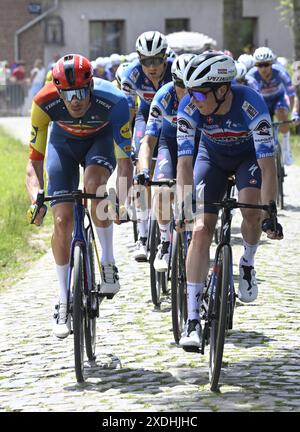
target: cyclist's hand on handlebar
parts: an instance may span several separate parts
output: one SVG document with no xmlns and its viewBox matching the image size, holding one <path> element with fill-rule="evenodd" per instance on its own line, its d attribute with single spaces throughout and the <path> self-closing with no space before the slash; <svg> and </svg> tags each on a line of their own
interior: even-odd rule
<svg viewBox="0 0 300 432">
<path fill-rule="evenodd" d="M 272 218 L 267 218 L 262 221 L 262 229 L 265 233 L 266 232 L 268 238 L 272 239 L 276 239 L 279 240 L 283 239 L 283 230 L 282 225 L 277 222 L 276 225 L 276 232 L 274 229 L 274 222 Z"/>
<path fill-rule="evenodd" d="M 300 123 L 300 118 L 297 112 L 292 112 L 291 116 L 291 120 L 293 121 L 295 125 L 299 125 Z"/>
<path fill-rule="evenodd" d="M 37 204 L 32 204 L 27 211 L 27 219 L 29 223 L 34 223 L 34 224 L 38 226 L 42 225 L 43 221 L 44 218 L 47 212 L 47 207 L 45 204 L 37 211 Z M 36 213 L 35 217 L 33 222 L 32 222 L 32 218 L 33 218 L 35 213 Z"/>
<path fill-rule="evenodd" d="M 145 186 L 149 183 L 150 179 L 150 170 L 148 169 L 142 169 L 138 174 L 134 176 L 134 183 L 140 185 L 145 185 Z"/>
</svg>

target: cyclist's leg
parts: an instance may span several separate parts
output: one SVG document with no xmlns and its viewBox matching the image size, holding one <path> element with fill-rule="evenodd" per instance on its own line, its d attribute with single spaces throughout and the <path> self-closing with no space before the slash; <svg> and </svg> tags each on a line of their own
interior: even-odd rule
<svg viewBox="0 0 300 432">
<path fill-rule="evenodd" d="M 285 165 L 291 165 L 293 162 L 292 154 L 290 146 L 290 139 L 289 124 L 284 124 L 279 126 L 279 131 L 281 132 L 282 140 L 281 139 L 283 157 L 283 161 Z M 275 114 L 279 122 L 280 121 L 287 121 L 288 119 L 289 108 L 289 104 L 286 99 L 287 95 L 281 97 L 281 99 L 276 103 L 275 110 Z"/>
<path fill-rule="evenodd" d="M 93 143 L 89 150 L 85 156 L 84 165 L 85 165 L 84 182 L 85 188 L 88 193 L 97 193 L 102 196 L 106 189 L 106 184 L 116 165 L 116 161 L 114 151 L 113 137 L 111 128 L 107 128 L 105 132 L 100 134 L 93 138 Z M 105 293 L 114 294 L 118 292 L 120 288 L 118 277 L 118 271 L 115 262 L 113 246 L 113 225 L 108 213 L 107 202 L 101 201 L 93 200 L 91 204 L 91 214 L 100 243 L 102 252 L 101 259 L 101 271 L 102 275 L 101 292 Z"/>
<path fill-rule="evenodd" d="M 239 267 L 240 272 L 239 287 L 239 297 L 241 301 L 250 302 L 256 299 L 258 291 L 254 268 L 254 257 L 257 250 L 261 233 L 261 225 L 262 211 L 254 209 L 240 209 L 243 217 L 241 228 L 243 239 L 244 252 L 240 260 Z M 259 204 L 261 195 L 260 186 L 261 188 L 261 173 L 256 158 L 255 153 L 251 151 L 247 154 L 243 155 L 241 162 L 236 171 L 236 182 L 239 193 L 238 197 L 239 201 L 251 204 Z"/>
<path fill-rule="evenodd" d="M 68 278 L 70 246 L 73 226 L 73 204 L 65 202 L 57 204 L 54 200 L 51 204 L 53 216 L 54 226 L 52 238 L 52 249 L 55 262 L 59 286 L 59 301 L 57 307 L 53 329 L 56 336 L 62 338 L 68 336 L 70 329 L 70 318 L 67 312 L 68 288 Z M 51 132 L 49 137 L 47 163 L 48 181 L 48 194 L 53 195 L 72 191 L 78 187 L 79 177 L 79 164 L 70 150 L 65 133 L 55 134 Z"/>
<path fill-rule="evenodd" d="M 205 285 L 209 267 L 209 252 L 217 220 L 218 210 L 215 206 L 205 205 L 203 215 L 197 216 L 197 221 L 194 226 L 191 243 L 188 250 L 186 263 L 187 281 L 188 307 L 188 317 L 186 329 L 180 341 L 180 345 L 184 347 L 195 346 L 200 348 L 200 327 L 199 323 L 200 319 L 201 297 Z M 206 149 L 204 144 L 201 143 L 196 161 L 194 167 L 194 182 L 197 193 L 201 190 L 201 186 L 205 184 L 204 190 L 204 201 L 209 202 L 215 202 L 220 200 L 224 195 L 227 183 L 227 172 L 220 167 L 225 167 L 225 162 L 214 156 Z"/>
<path fill-rule="evenodd" d="M 169 262 L 170 234 L 170 230 L 172 211 L 173 193 L 172 189 L 166 186 L 158 187 L 155 194 L 155 211 L 159 226 L 161 243 L 154 262 L 154 266 L 157 271 L 167 271 Z M 176 174 L 177 154 L 176 156 L 177 147 L 176 138 L 168 140 L 161 134 L 159 141 L 159 145 L 156 163 L 153 178 L 155 180 L 169 180 L 175 178 Z"/>
</svg>

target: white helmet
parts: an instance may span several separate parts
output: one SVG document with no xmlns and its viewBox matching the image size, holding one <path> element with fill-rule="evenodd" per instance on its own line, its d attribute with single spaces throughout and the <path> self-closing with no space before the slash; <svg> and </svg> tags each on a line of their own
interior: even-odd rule
<svg viewBox="0 0 300 432">
<path fill-rule="evenodd" d="M 136 45 L 136 51 L 141 55 L 150 56 L 154 56 L 161 53 L 165 53 L 168 46 L 167 40 L 165 36 L 161 33 L 157 31 L 148 31 L 143 33 L 137 38 Z"/>
<path fill-rule="evenodd" d="M 177 55 L 175 51 L 171 48 L 168 46 L 166 51 L 166 55 L 168 58 L 172 58 L 176 59 Z"/>
<path fill-rule="evenodd" d="M 110 62 L 112 66 L 119 65 L 121 62 L 121 58 L 119 54 L 115 53 L 114 53 L 110 55 Z"/>
<path fill-rule="evenodd" d="M 171 69 L 171 73 L 174 80 L 178 80 L 183 81 L 183 74 L 185 69 L 187 65 L 192 59 L 196 57 L 196 56 L 197 55 L 193 54 L 184 53 L 175 58 L 175 59 L 172 64 Z"/>
<path fill-rule="evenodd" d="M 245 64 L 239 61 L 236 61 L 235 64 L 237 71 L 237 73 L 235 77 L 236 80 L 242 80 L 244 79 L 246 74 L 247 74 L 247 68 Z"/>
<path fill-rule="evenodd" d="M 222 53 L 218 53 L 210 52 L 212 53 L 201 54 L 196 56 L 190 61 L 185 69 L 183 78 L 186 88 L 201 87 L 215 87 L 232 81 L 236 75 L 236 68 L 234 59 Z"/>
<path fill-rule="evenodd" d="M 246 65 L 247 71 L 251 69 L 254 65 L 254 60 L 252 55 L 244 53 L 239 56 L 237 61 L 242 63 Z"/>
<path fill-rule="evenodd" d="M 97 57 L 95 61 L 96 67 L 98 67 L 105 68 L 106 64 L 106 62 L 104 58 L 105 57 L 98 57 L 98 59 Z"/>
<path fill-rule="evenodd" d="M 271 49 L 268 47 L 260 47 L 256 49 L 253 55 L 253 57 L 255 64 L 263 62 L 272 62 L 275 60 L 275 56 Z"/>
<path fill-rule="evenodd" d="M 118 67 L 115 74 L 115 77 L 119 85 L 121 85 L 121 78 L 123 71 L 131 64 L 128 62 L 123 62 L 125 63 L 121 63 Z"/>
</svg>

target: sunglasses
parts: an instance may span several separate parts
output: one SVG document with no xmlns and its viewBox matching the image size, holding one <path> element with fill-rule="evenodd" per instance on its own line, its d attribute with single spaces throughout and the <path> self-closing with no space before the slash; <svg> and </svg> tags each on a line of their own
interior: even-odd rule
<svg viewBox="0 0 300 432">
<path fill-rule="evenodd" d="M 83 100 L 85 99 L 89 96 L 90 92 L 90 88 L 89 87 L 85 87 L 83 88 L 74 89 L 64 90 L 60 89 L 59 92 L 62 99 L 67 101 L 70 102 L 71 102 L 74 96 L 79 100 Z"/>
<path fill-rule="evenodd" d="M 271 65 L 271 63 L 264 62 L 266 63 L 260 63 L 255 65 L 259 68 L 272 66 Z"/>
<path fill-rule="evenodd" d="M 163 57 L 149 57 L 147 58 L 140 58 L 140 62 L 143 66 L 150 67 L 151 65 L 155 66 L 159 66 L 164 63 L 165 58 Z"/>
<path fill-rule="evenodd" d="M 188 89 L 188 94 L 189 92 L 190 97 L 194 97 L 197 101 L 205 101 L 207 98 L 207 94 L 213 91 L 211 88 L 210 90 L 203 92 L 205 91 L 197 91 L 190 89 Z"/>
</svg>

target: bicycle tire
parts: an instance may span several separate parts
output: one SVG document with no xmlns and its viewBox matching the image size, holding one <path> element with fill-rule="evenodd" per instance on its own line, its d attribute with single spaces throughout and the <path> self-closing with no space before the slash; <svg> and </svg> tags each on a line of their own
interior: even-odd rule
<svg viewBox="0 0 300 432">
<path fill-rule="evenodd" d="M 91 277 L 92 289 L 93 293 L 89 293 L 87 300 L 87 308 L 84 319 L 84 323 L 85 343 L 86 353 L 89 361 L 94 361 L 96 358 L 96 319 L 99 314 L 99 302 L 96 290 L 95 265 L 94 248 L 92 232 L 90 227 L 88 227 L 86 232 L 86 236 L 88 245 L 88 252 L 89 256 Z"/>
<path fill-rule="evenodd" d="M 285 174 L 284 169 L 284 167 L 282 163 L 282 153 L 281 148 L 279 143 L 278 142 L 276 153 L 276 161 L 277 181 L 277 205 L 282 209 L 284 209 L 284 190 L 283 186 Z"/>
<path fill-rule="evenodd" d="M 73 284 L 73 323 L 74 345 L 75 370 L 76 378 L 78 383 L 84 382 L 84 344 L 84 308 L 83 304 L 84 286 L 84 260 L 82 248 L 79 244 L 75 244 L 74 251 L 74 266 L 73 271 L 74 275 Z"/>
<path fill-rule="evenodd" d="M 160 297 L 161 297 L 162 286 L 164 277 L 163 278 L 164 273 L 157 272 L 154 267 L 154 262 L 156 255 L 158 246 L 160 243 L 160 236 L 159 227 L 156 219 L 152 219 L 150 222 L 150 239 L 149 237 L 150 242 L 149 249 L 150 253 L 149 257 L 150 269 L 150 273 L 151 295 L 152 301 L 155 307 L 160 307 L 161 301 Z"/>
<path fill-rule="evenodd" d="M 219 257 L 218 261 L 220 266 L 216 284 L 215 293 L 211 292 L 210 301 L 213 301 L 211 308 L 212 315 L 211 317 L 210 340 L 209 371 L 210 387 L 212 391 L 217 391 L 221 371 L 224 348 L 226 330 L 228 322 L 228 302 L 230 290 L 230 267 L 231 263 L 230 258 L 230 248 L 228 245 L 224 245 L 219 252 Z"/>
<path fill-rule="evenodd" d="M 187 318 L 187 286 L 185 266 L 184 246 L 182 236 L 183 235 L 175 231 L 173 235 L 173 240 L 171 272 L 171 299 L 172 321 L 172 327 L 175 343 L 178 344 Z"/>
</svg>

